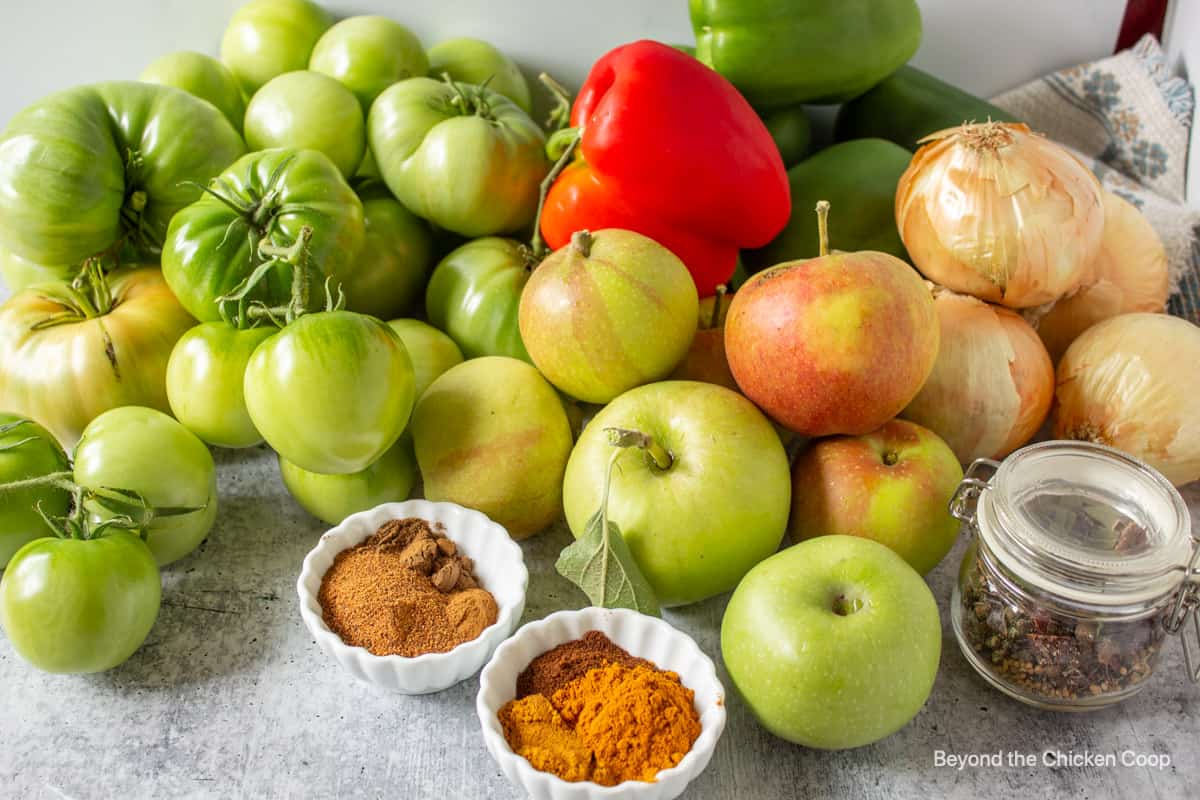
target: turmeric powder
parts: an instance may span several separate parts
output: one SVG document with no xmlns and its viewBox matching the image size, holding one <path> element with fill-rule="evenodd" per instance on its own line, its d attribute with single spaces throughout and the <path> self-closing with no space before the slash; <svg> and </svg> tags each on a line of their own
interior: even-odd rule
<svg viewBox="0 0 1200 800">
<path fill-rule="evenodd" d="M 539 770 L 551 772 L 568 781 L 589 780 L 606 786 L 629 780 L 652 782 L 659 771 L 678 765 L 702 730 L 694 704 L 694 693 L 681 684 L 677 675 L 640 665 L 631 666 L 610 662 L 561 687 L 550 699 L 538 693 L 507 703 L 498 714 L 510 746 Z"/>
<path fill-rule="evenodd" d="M 544 694 L 535 694 L 506 704 L 498 714 L 505 737 L 513 751 L 526 759 L 538 770 L 551 772 L 568 781 L 589 781 L 593 770 L 594 758 L 591 749 L 582 743 Z"/>
</svg>

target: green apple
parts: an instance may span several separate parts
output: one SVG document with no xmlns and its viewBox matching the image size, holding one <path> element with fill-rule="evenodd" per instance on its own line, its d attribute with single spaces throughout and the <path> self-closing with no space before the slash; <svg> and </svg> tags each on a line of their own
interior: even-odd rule
<svg viewBox="0 0 1200 800">
<path fill-rule="evenodd" d="M 808 747 L 833 750 L 863 746 L 885 738 L 906 725 L 922 708 L 932 689 L 940 659 L 941 627 L 935 599 L 920 575 L 890 549 L 871 540 L 846 536 L 823 536 L 788 548 L 758 565 L 740 582 L 727 607 L 721 627 L 721 652 L 732 681 L 758 720 L 775 735 Z"/>
<path fill-rule="evenodd" d="M 179 88 L 214 105 L 238 131 L 242 129 L 245 105 L 240 85 L 228 67 L 209 55 L 190 51 L 179 51 L 162 56 L 149 64 L 138 77 L 140 81 Z"/>
<path fill-rule="evenodd" d="M 629 230 L 576 231 L 571 242 L 546 258 L 529 277 L 520 298 L 518 317 L 521 338 L 536 367 L 557 387 L 574 398 L 591 403 L 605 403 L 633 387 L 664 379 L 685 358 L 696 332 L 699 307 L 696 287 L 686 267 L 675 255 L 650 238 Z"/>
<path fill-rule="evenodd" d="M 413 365 L 415 397 L 419 399 L 438 376 L 463 361 L 463 355 L 452 339 L 427 323 L 413 319 L 395 319 L 387 323 L 399 336 L 408 352 Z"/>
<path fill-rule="evenodd" d="M 398 502 L 408 499 L 416 482 L 417 468 L 411 439 L 406 433 L 376 461 L 362 471 L 346 474 L 324 474 L 307 471 L 280 457 L 279 464 L 282 480 L 288 491 L 307 512 L 331 525 L 336 525 L 351 514 L 370 509 L 385 502 Z"/>
<path fill-rule="evenodd" d="M 559 517 L 562 510 L 562 477 L 572 444 L 570 424 L 558 395 L 534 367 L 522 361 L 500 356 L 474 359 L 450 368 L 432 383 L 417 404 L 410 427 L 427 500 L 448 501 L 479 510 L 507 529 L 512 538 L 520 540 L 540 531 Z"/>
<path fill-rule="evenodd" d="M 581 536 L 589 519 L 600 507 L 607 465 L 613 453 L 608 428 L 641 431 L 651 440 L 645 450 L 626 451 L 616 462 L 608 499 L 608 518 L 617 524 L 639 566 L 663 606 L 694 602 L 733 588 L 749 569 L 777 550 L 786 528 L 790 497 L 790 480 L 786 453 L 770 422 L 743 396 L 714 384 L 685 381 L 668 381 L 638 387 L 622 395 L 596 414 L 581 434 L 568 463 L 563 486 L 565 514 L 573 534 Z"/>
<path fill-rule="evenodd" d="M 404 26 L 386 17 L 373 15 L 346 17 L 324 33 L 313 48 L 308 69 L 336 78 L 355 94 L 365 115 L 375 98 L 391 84 L 407 78 L 426 75 L 429 65 L 428 59 L 417 37 Z"/>
<path fill-rule="evenodd" d="M 948 504 L 962 477 L 962 469 L 953 451 L 935 432 L 905 420 L 892 420 L 870 433 L 859 436 L 840 436 L 817 441 L 799 456 L 793 468 L 792 513 L 789 529 L 794 542 L 830 534 L 857 536 L 874 540 L 891 548 L 922 575 L 932 570 L 953 547 L 960 524 L 949 512 Z"/>
<path fill-rule="evenodd" d="M 529 85 L 517 64 L 488 42 L 468 37 L 460 37 L 439 43 L 428 50 L 430 78 L 442 79 L 446 73 L 455 81 L 476 85 L 486 84 L 491 89 L 507 97 L 527 113 L 532 113 L 532 97 Z"/>
<path fill-rule="evenodd" d="M 280 147 L 317 150 L 328 156 L 346 178 L 354 174 L 362 160 L 366 149 L 365 119 L 358 101 L 350 91 L 335 79 L 320 73 L 302 70 L 282 74 L 270 80 L 255 93 L 247 105 L 244 123 L 244 133 L 247 146 L 253 151 Z"/>
</svg>

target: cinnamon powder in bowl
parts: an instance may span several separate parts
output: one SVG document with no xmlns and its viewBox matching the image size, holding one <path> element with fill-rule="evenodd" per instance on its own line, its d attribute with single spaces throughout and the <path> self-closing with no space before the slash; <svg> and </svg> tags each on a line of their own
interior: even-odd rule
<svg viewBox="0 0 1200 800">
<path fill-rule="evenodd" d="M 324 534 L 304 560 L 297 584 L 300 616 L 317 645 L 355 678 L 385 689 L 414 695 L 440 691 L 474 675 L 516 627 L 524 608 L 528 577 L 521 549 L 504 528 L 481 513 L 452 503 L 415 500 L 385 504 L 350 516 Z"/>
<path fill-rule="evenodd" d="M 394 655 L 410 657 L 447 651 L 478 636 L 497 620 L 498 608 L 493 595 L 478 585 L 471 558 L 461 554 L 440 523 L 433 527 L 426 520 L 415 517 L 388 521 L 364 541 L 339 553 L 323 577 L 318 597 L 325 623 L 348 645 L 362 647 L 377 656 Z"/>
</svg>

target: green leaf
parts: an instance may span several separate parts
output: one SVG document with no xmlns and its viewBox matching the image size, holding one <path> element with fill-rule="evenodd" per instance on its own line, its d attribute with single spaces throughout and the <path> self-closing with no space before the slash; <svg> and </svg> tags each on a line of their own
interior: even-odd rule
<svg viewBox="0 0 1200 800">
<path fill-rule="evenodd" d="M 608 608 L 628 608 L 650 615 L 661 616 L 660 607 L 653 590 L 639 568 L 616 523 L 607 520 L 602 508 L 589 519 L 584 534 L 564 549 L 556 563 L 557 571 L 584 591 L 593 605 Z"/>
</svg>

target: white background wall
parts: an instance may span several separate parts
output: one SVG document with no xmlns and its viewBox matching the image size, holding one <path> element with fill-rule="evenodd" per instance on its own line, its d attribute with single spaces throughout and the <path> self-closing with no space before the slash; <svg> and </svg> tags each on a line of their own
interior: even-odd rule
<svg viewBox="0 0 1200 800">
<path fill-rule="evenodd" d="M 101 79 L 133 78 L 153 57 L 172 50 L 191 49 L 214 53 L 227 20 L 242 0 L 0 0 L 0 124 L 26 104 L 54 89 Z M 335 14 L 384 13 L 411 27 L 427 44 L 461 34 L 486 38 L 508 52 L 533 74 L 544 69 L 577 88 L 591 62 L 613 46 L 643 36 L 679 43 L 692 40 L 686 0 L 325 0 Z M 920 0 L 925 20 L 925 40 L 914 62 L 985 97 L 1050 70 L 1104 55 L 1113 49 L 1125 0 Z M 1175 0 L 1174 37 L 1189 52 L 1194 75 L 1200 72 L 1200 0 Z M 1200 167 L 1193 170 L 1193 186 L 1200 184 Z"/>
</svg>

